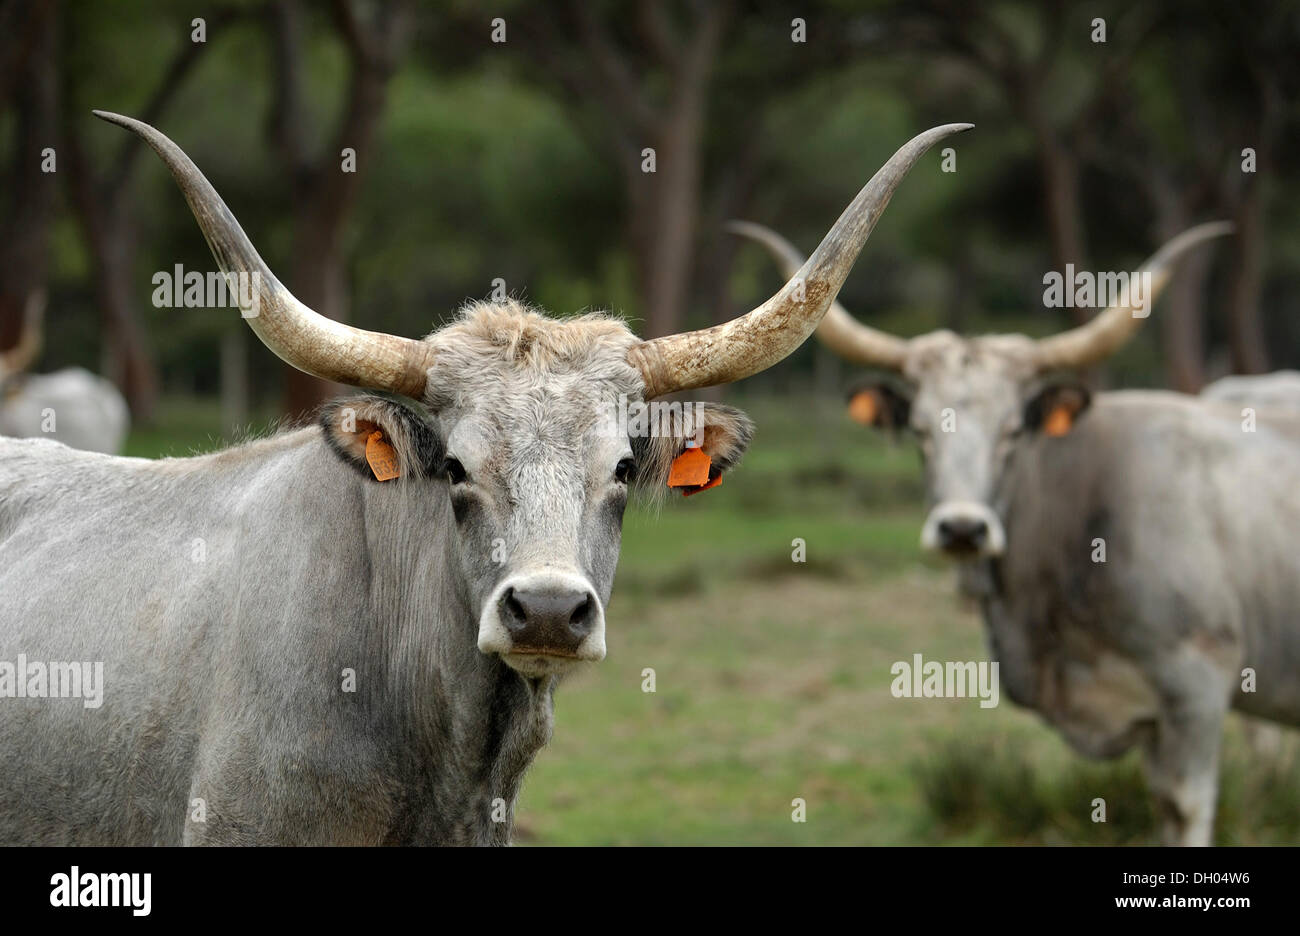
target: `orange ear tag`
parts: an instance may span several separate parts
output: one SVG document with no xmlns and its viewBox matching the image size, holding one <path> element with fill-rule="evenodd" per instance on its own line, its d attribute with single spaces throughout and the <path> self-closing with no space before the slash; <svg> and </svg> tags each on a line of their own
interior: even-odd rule
<svg viewBox="0 0 1300 936">
<path fill-rule="evenodd" d="M 721 482 L 721 475 L 711 481 L 709 477 L 711 464 L 711 458 L 700 447 L 688 447 L 685 451 L 674 459 L 671 465 L 667 485 L 674 488 L 681 488 L 684 497 L 715 486 Z"/>
<path fill-rule="evenodd" d="M 854 395 L 849 403 L 848 410 L 850 418 L 859 423 L 868 426 L 873 425 L 876 419 L 878 407 L 874 393 L 864 390 Z"/>
<path fill-rule="evenodd" d="M 1043 425 L 1043 431 L 1047 436 L 1058 437 L 1068 434 L 1072 427 L 1073 415 L 1067 406 L 1056 406 L 1049 414 Z"/>
<path fill-rule="evenodd" d="M 697 487 L 684 488 L 682 491 L 684 497 L 688 497 L 717 486 L 721 484 L 723 475 L 720 472 L 716 477 Z"/>
<path fill-rule="evenodd" d="M 374 431 L 369 435 L 366 445 L 366 458 L 377 480 L 381 482 L 397 478 L 400 474 L 397 456 L 394 448 L 383 440 L 382 432 Z"/>
</svg>

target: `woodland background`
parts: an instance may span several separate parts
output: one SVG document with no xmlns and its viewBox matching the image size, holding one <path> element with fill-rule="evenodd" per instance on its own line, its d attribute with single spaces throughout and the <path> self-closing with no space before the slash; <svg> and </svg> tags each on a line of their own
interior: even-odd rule
<svg viewBox="0 0 1300 936">
<path fill-rule="evenodd" d="M 229 423 L 266 408 L 299 413 L 332 391 L 284 370 L 223 311 L 154 309 L 150 277 L 158 270 L 211 268 L 203 241 L 160 163 L 130 136 L 91 117 L 97 107 L 152 121 L 182 145 L 218 187 L 273 268 L 305 302 L 327 315 L 402 334 L 422 335 L 501 277 L 510 291 L 560 315 L 591 307 L 615 309 L 651 336 L 725 319 L 762 300 L 778 283 L 768 260 L 721 230 L 728 217 L 767 222 L 809 251 L 859 186 L 909 136 L 935 123 L 964 120 L 978 128 L 960 141 L 957 173 L 920 172 L 899 193 L 841 297 L 859 317 L 909 335 L 936 326 L 1045 333 L 1088 311 L 1044 311 L 1041 276 L 1046 269 L 1130 269 L 1170 234 L 1198 221 L 1225 216 L 1238 222 L 1238 236 L 1188 261 L 1141 343 L 1117 362 L 1128 380 L 1192 390 L 1222 372 L 1259 372 L 1300 362 L 1300 159 L 1296 152 L 1300 65 L 1297 4 L 1236 2 L 995 3 L 927 2 L 551 2 L 445 3 L 273 0 L 207 3 L 2 0 L 0 21 L 0 348 L 13 344 L 27 293 L 48 288 L 50 340 L 42 366 L 82 363 L 107 372 L 125 391 L 138 424 L 152 421 L 161 394 L 224 395 Z M 776 384 L 819 371 L 811 343 L 790 365 L 760 379 Z M 58 171 L 42 173 L 39 153 L 54 146 Z M 340 172 L 342 148 L 355 149 L 358 172 Z M 656 149 L 657 172 L 642 172 L 643 148 Z M 192 42 L 192 18 L 205 18 L 206 42 Z M 1092 42 L 1094 18 L 1106 20 L 1106 42 Z M 492 42 L 493 18 L 505 20 L 505 42 Z M 1242 172 L 1243 149 L 1255 150 L 1255 173 Z M 824 361 L 822 386 L 834 385 L 835 365 Z M 791 41 L 798 16 L 807 41 Z"/>
</svg>

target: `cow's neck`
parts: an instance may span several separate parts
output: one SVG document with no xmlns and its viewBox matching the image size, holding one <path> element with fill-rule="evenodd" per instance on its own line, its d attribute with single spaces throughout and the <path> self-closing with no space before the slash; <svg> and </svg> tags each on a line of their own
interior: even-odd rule
<svg viewBox="0 0 1300 936">
<path fill-rule="evenodd" d="M 372 543 L 371 600 L 386 666 L 379 710 L 398 713 L 390 727 L 398 775 L 405 779 L 390 839 L 399 843 L 507 844 L 511 839 L 515 803 L 524 773 L 552 735 L 554 679 L 526 680 L 496 657 L 486 656 L 477 649 L 478 612 L 464 590 L 457 559 L 453 519 L 444 497 L 419 497 L 423 519 L 417 527 L 428 532 L 419 543 L 392 535 L 395 528 L 382 509 L 367 510 L 367 537 Z"/>
</svg>

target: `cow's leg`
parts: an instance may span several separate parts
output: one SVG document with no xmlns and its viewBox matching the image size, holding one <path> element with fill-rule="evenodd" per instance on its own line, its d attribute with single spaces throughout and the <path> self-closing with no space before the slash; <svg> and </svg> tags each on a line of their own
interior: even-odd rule
<svg viewBox="0 0 1300 936">
<path fill-rule="evenodd" d="M 1170 845 L 1207 846 L 1211 844 L 1218 788 L 1218 776 L 1224 717 L 1228 708 L 1226 691 L 1220 691 L 1221 677 L 1216 670 L 1207 674 L 1208 664 L 1195 674 L 1200 681 L 1184 681 L 1180 692 L 1163 706 L 1156 728 L 1145 745 L 1145 764 L 1148 783 L 1156 802 L 1163 842 Z"/>
</svg>

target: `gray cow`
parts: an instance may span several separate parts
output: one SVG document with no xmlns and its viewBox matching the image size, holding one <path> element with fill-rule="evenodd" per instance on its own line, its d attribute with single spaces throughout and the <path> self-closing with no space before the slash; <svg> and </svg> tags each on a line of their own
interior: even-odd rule
<svg viewBox="0 0 1300 936">
<path fill-rule="evenodd" d="M 1295 534 L 1300 527 L 1300 417 L 1274 412 L 1248 433 L 1236 407 L 1167 391 L 1121 391 L 1096 394 L 1054 374 L 1095 364 L 1124 344 L 1142 322 L 1122 300 L 1082 326 L 1038 341 L 1018 334 L 967 338 L 943 330 L 906 340 L 863 326 L 835 303 L 817 335 L 852 362 L 896 373 L 902 384 L 872 382 L 850 405 L 865 422 L 911 430 L 923 452 L 930 512 L 922 529 L 922 545 L 960 560 L 962 586 L 981 602 L 989 646 L 1011 699 L 1038 712 L 1083 755 L 1110 758 L 1139 745 L 1168 843 L 1207 844 L 1212 840 L 1222 721 L 1229 708 L 1290 724 L 1300 723 L 1300 555 Z M 1146 263 L 1157 294 L 1180 253 L 1229 228 L 1206 224 L 1175 238 Z M 797 250 L 767 228 L 739 223 L 734 229 L 763 243 L 788 271 L 802 262 Z"/>
<path fill-rule="evenodd" d="M 598 315 L 556 321 L 512 303 L 479 303 L 422 341 L 364 331 L 316 315 L 280 286 L 219 196 L 180 148 L 150 126 L 118 115 L 99 115 L 144 137 L 176 177 L 223 273 L 257 274 L 259 310 L 247 321 L 275 354 L 308 373 L 401 397 L 365 395 L 328 405 L 317 425 L 197 458 L 152 461 L 92 456 L 42 441 L 0 441 L 0 661 L 21 662 L 27 698 L 8 698 L 0 664 L 0 843 L 508 843 L 522 774 L 551 735 L 555 681 L 578 664 L 605 656 L 605 621 L 630 483 L 662 487 L 687 433 L 684 416 L 653 437 L 610 431 L 614 407 L 751 376 L 784 358 L 811 335 L 898 184 L 927 148 L 966 125 L 939 126 L 906 143 L 858 194 L 797 278 L 748 315 L 712 328 L 641 342 L 621 321 Z M 709 404 L 701 433 L 713 479 L 740 459 L 752 432 L 743 413 Z M 89 683 L 97 700 L 32 697 L 85 691 Z M 31 667 L 52 664 L 42 687 Z"/>
<path fill-rule="evenodd" d="M 19 437 L 48 437 L 78 449 L 113 454 L 120 450 L 129 426 L 129 411 L 124 398 L 111 382 L 79 367 L 65 368 L 49 374 L 31 374 L 26 372 L 39 355 L 45 297 L 43 291 L 33 293 L 28 300 L 22 335 L 14 347 L 0 354 L 0 436 Z"/>
<path fill-rule="evenodd" d="M 1269 373 L 1253 375 L 1232 375 L 1221 378 L 1205 386 L 1200 395 L 1205 398 L 1254 407 L 1279 408 L 1300 411 L 1300 372 L 1292 370 L 1282 370 Z"/>
<path fill-rule="evenodd" d="M 1278 409 L 1300 412 L 1300 372 L 1292 370 L 1280 370 L 1262 374 L 1225 376 L 1205 386 L 1199 394 L 1204 398 L 1233 404 L 1238 407 L 1243 419 L 1251 418 L 1247 408 L 1255 413 L 1257 419 L 1259 409 Z M 1243 720 L 1243 729 L 1252 748 L 1257 753 L 1275 758 L 1282 756 L 1289 749 L 1288 740 L 1280 726 L 1248 718 Z"/>
</svg>

